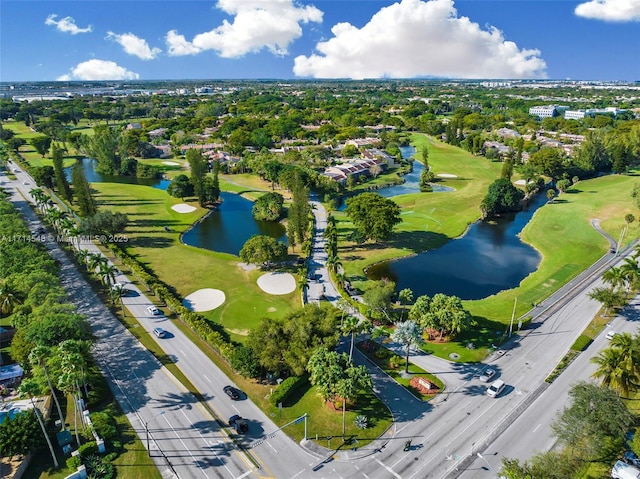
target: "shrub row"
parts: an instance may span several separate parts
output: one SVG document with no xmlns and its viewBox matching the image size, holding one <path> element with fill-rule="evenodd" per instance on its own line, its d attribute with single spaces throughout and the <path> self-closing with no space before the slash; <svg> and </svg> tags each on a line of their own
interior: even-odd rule
<svg viewBox="0 0 640 479">
<path fill-rule="evenodd" d="M 105 244 L 117 258 L 126 266 L 131 269 L 132 273 L 155 295 L 202 339 L 206 342 L 222 357 L 228 362 L 235 348 L 226 335 L 215 329 L 213 325 L 203 316 L 197 313 L 190 311 L 183 305 L 182 301 L 167 285 L 152 274 L 140 263 L 133 257 L 116 244 L 112 243 Z"/>
<path fill-rule="evenodd" d="M 280 403 L 284 403 L 289 396 L 297 389 L 309 385 L 308 378 L 305 374 L 302 376 L 291 376 L 284 380 L 272 394 L 270 395 L 269 400 L 272 405 L 276 406 Z"/>
</svg>

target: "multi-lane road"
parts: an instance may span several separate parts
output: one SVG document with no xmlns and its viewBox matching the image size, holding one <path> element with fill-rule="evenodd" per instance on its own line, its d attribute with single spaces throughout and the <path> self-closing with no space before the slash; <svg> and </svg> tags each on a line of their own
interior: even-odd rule
<svg viewBox="0 0 640 479">
<path fill-rule="evenodd" d="M 574 380 L 589 375 L 588 364 L 578 369 L 582 361 L 587 363 L 591 350 L 605 344 L 601 337 L 550 387 L 544 380 L 599 309 L 599 304 L 587 297 L 586 290 L 600 282 L 594 274 L 583 284 L 576 280 L 572 292 L 563 291 L 547 302 L 555 305 L 546 314 L 541 306 L 537 326 L 488 359 L 508 386 L 500 398 L 490 398 L 485 395 L 486 384 L 479 382 L 476 376 L 483 366 L 458 364 L 416 353 L 411 360 L 439 376 L 448 387 L 433 404 L 418 401 L 359 355 L 354 356 L 356 361 L 367 366 L 374 376 L 375 391 L 394 413 L 394 424 L 390 431 L 368 447 L 335 451 L 305 448 L 295 443 L 281 431 L 273 434 L 277 426 L 249 400 L 231 401 L 221 390 L 230 380 L 164 316 L 154 316 L 147 313 L 150 300 L 121 274 L 116 280 L 134 292 L 123 299 L 130 313 L 137 317 L 146 335 L 158 326 L 170 332 L 169 336 L 155 340 L 205 398 L 200 404 L 158 361 L 135 340 L 101 302 L 55 242 L 50 240 L 47 245 L 62 265 L 62 280 L 71 298 L 89 319 L 98 339 L 94 354 L 133 426 L 154 457 L 161 472 L 168 477 L 238 478 L 245 477 L 306 478 L 403 478 L 494 477 L 502 456 L 526 459 L 536 451 L 547 449 L 551 440 L 548 427 L 556 410 L 562 407 L 566 392 Z M 28 191 L 36 185 L 23 171 L 12 181 L 0 174 L 0 186 L 9 187 L 12 201 L 26 217 L 33 230 L 40 221 L 27 203 L 30 199 Z M 249 419 L 249 435 L 239 437 L 223 424 L 234 413 Z M 332 296 L 333 290 L 325 271 L 321 269 L 319 280 L 310 290 L 310 297 L 319 297 L 322 291 Z M 412 449 L 406 453 L 402 447 L 406 439 L 412 439 Z M 255 448 L 248 447 L 266 435 L 270 437 Z M 321 261 L 322 245 L 317 244 L 317 259 Z M 632 328 L 630 324 L 621 321 L 619 329 Z M 84 244 L 83 248 L 97 251 L 96 245 Z M 611 254 L 604 263 L 616 261 Z"/>
</svg>

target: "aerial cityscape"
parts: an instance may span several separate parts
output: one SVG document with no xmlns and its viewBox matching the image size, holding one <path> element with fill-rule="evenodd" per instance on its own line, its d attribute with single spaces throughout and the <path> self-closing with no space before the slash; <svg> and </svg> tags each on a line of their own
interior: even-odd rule
<svg viewBox="0 0 640 479">
<path fill-rule="evenodd" d="M 640 0 L 521 2 L 429 0 L 317 2 L 242 0 L 166 2 L 1 0 L 0 7 L 0 476 L 10 478 L 272 478 L 453 479 L 640 478 L 640 411 L 640 334 L 637 329 L 640 282 L 640 30 Z"/>
</svg>

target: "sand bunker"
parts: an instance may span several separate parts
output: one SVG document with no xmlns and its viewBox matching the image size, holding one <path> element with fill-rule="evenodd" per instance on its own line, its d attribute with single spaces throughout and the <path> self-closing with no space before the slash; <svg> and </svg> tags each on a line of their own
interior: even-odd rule
<svg viewBox="0 0 640 479">
<path fill-rule="evenodd" d="M 437 174 L 437 177 L 446 178 L 457 178 L 457 175 L 453 174 L 443 173 L 439 174 Z"/>
<path fill-rule="evenodd" d="M 180 213 L 188 213 L 192 212 L 196 210 L 196 207 L 182 203 L 183 204 L 177 204 L 173 206 L 172 207 L 173 210 Z"/>
<path fill-rule="evenodd" d="M 164 161 L 162 162 L 164 165 L 173 166 L 179 166 L 180 164 L 180 163 L 169 161 Z"/>
<path fill-rule="evenodd" d="M 183 301 L 184 306 L 191 311 L 196 312 L 201 312 L 213 310 L 223 304 L 226 298 L 223 291 L 217 289 L 206 288 L 197 291 L 187 296 Z"/>
<path fill-rule="evenodd" d="M 279 295 L 288 294 L 296 290 L 296 282 L 294 276 L 289 273 L 275 272 L 273 273 L 268 273 L 264 274 L 258 278 L 257 283 L 260 288 L 268 294 Z"/>
</svg>

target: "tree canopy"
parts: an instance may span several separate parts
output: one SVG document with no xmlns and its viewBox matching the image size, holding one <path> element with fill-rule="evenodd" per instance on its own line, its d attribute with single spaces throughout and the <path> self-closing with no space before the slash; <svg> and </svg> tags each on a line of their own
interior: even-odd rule
<svg viewBox="0 0 640 479">
<path fill-rule="evenodd" d="M 284 211 L 283 207 L 284 199 L 281 194 L 274 192 L 269 192 L 259 197 L 253 204 L 252 211 L 253 216 L 256 220 L 263 221 L 276 221 L 280 219 Z"/>
<path fill-rule="evenodd" d="M 346 204 L 346 212 L 356 228 L 366 239 L 370 239 L 374 241 L 381 241 L 387 239 L 391 234 L 394 227 L 402 222 L 400 214 L 400 207 L 393 200 L 383 197 L 377 193 L 367 192 L 347 199 Z"/>
<path fill-rule="evenodd" d="M 484 217 L 488 218 L 508 212 L 519 211 L 522 207 L 520 202 L 524 197 L 524 193 L 512 184 L 511 181 L 505 178 L 500 178 L 492 183 L 489 187 L 488 192 L 482 201 L 480 207 Z"/>
<path fill-rule="evenodd" d="M 283 243 L 278 241 L 274 238 L 264 235 L 254 235 L 246 241 L 239 253 L 240 258 L 246 263 L 269 266 L 271 263 L 282 260 L 286 257 L 287 251 L 287 246 Z"/>
</svg>

